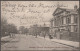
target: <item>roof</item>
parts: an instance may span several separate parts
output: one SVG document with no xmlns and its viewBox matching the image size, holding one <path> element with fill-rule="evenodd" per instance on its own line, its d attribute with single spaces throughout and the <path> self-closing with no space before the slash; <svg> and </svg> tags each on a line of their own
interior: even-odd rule
<svg viewBox="0 0 80 51">
<path fill-rule="evenodd" d="M 77 12 L 78 8 L 77 10 L 71 9 L 62 8 L 58 8 L 54 11 L 53 15 L 56 15 L 57 10 L 59 14 L 59 12 L 60 12 L 67 11 L 65 12 L 70 12 L 70 14 L 78 14 L 78 10 Z"/>
</svg>

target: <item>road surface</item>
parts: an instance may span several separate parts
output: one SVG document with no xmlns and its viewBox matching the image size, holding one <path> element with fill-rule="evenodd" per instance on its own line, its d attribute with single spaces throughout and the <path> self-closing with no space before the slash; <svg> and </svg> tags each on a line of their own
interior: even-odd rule
<svg viewBox="0 0 80 51">
<path fill-rule="evenodd" d="M 5 50 L 23 50 L 21 51 L 26 50 L 76 50 L 78 49 L 68 46 L 64 45 L 50 41 L 51 40 L 47 40 L 43 38 L 44 39 L 40 38 L 35 38 L 35 36 L 29 35 L 26 36 L 26 35 L 19 34 L 14 37 L 16 38 L 13 38 L 10 42 L 4 43 L 6 44 L 1 45 L 1 49 L 2 51 Z"/>
</svg>

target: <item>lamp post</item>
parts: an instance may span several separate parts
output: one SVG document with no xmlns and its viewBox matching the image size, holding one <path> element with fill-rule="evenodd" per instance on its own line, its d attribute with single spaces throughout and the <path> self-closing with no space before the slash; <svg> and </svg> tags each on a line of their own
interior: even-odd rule
<svg viewBox="0 0 80 51">
<path fill-rule="evenodd" d="M 36 37 L 37 39 L 37 35 L 38 29 L 37 31 L 38 28 L 36 23 L 35 28 Z"/>
</svg>

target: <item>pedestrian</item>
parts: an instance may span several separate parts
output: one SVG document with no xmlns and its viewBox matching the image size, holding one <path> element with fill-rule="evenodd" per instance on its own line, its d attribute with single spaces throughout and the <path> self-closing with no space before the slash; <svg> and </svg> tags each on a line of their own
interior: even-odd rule
<svg viewBox="0 0 80 51">
<path fill-rule="evenodd" d="M 45 34 L 44 37 L 45 39 Z"/>
<path fill-rule="evenodd" d="M 49 37 L 51 40 L 53 38 L 50 34 Z"/>
<path fill-rule="evenodd" d="M 11 33 L 9 33 L 10 35 L 10 39 L 11 37 Z"/>
<path fill-rule="evenodd" d="M 12 32 L 12 34 L 12 39 L 14 36 Z"/>
</svg>

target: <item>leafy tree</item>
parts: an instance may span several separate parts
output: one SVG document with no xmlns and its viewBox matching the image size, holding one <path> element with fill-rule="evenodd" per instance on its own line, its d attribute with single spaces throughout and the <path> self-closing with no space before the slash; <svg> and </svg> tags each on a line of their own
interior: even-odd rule
<svg viewBox="0 0 80 51">
<path fill-rule="evenodd" d="M 3 17 L 1 19 L 1 36 L 3 36 L 8 35 L 4 33 L 7 32 L 7 25 L 8 27 L 7 19 Z"/>
<path fill-rule="evenodd" d="M 21 30 L 21 33 L 25 33 L 24 32 L 25 27 L 24 26 L 20 26 L 19 29 L 20 32 Z"/>
<path fill-rule="evenodd" d="M 18 32 L 16 26 L 13 24 L 8 24 L 8 25 L 7 29 L 9 33 L 17 33 Z"/>
<path fill-rule="evenodd" d="M 20 26 L 19 28 L 19 32 L 20 30 L 22 34 L 28 33 L 28 29 L 23 26 Z"/>
<path fill-rule="evenodd" d="M 24 33 L 28 33 L 28 28 L 25 28 L 24 31 Z"/>
<path fill-rule="evenodd" d="M 3 17 L 1 19 L 1 36 L 11 35 L 9 34 L 12 33 L 17 33 L 17 29 L 15 25 L 13 24 L 8 24 L 7 19 Z"/>
</svg>

